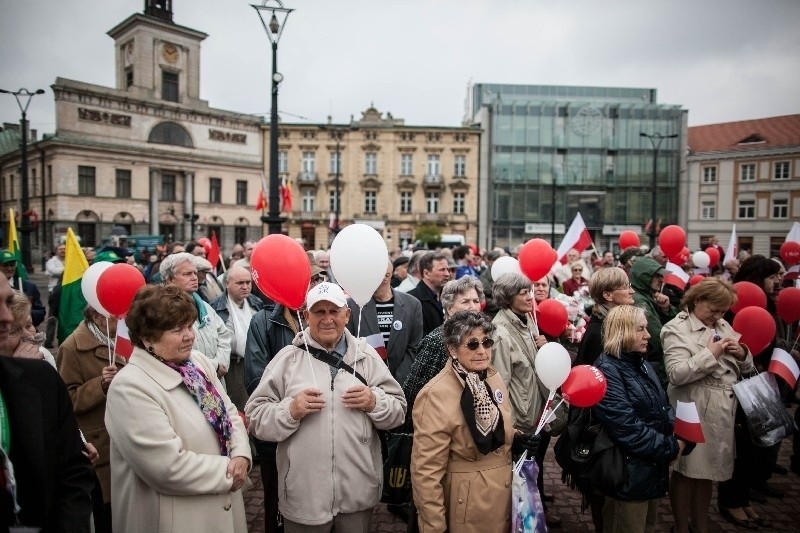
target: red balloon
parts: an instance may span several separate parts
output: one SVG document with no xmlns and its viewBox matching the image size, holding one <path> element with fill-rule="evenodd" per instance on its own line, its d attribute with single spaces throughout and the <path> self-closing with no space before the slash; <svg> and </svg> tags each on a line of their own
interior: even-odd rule
<svg viewBox="0 0 800 533">
<path fill-rule="evenodd" d="M 209 238 L 205 237 L 202 237 L 197 240 L 198 244 L 202 245 L 203 248 L 207 255 L 210 253 L 212 244 Z"/>
<path fill-rule="evenodd" d="M 600 402 L 606 393 L 607 386 L 607 382 L 604 376 L 600 370 L 590 365 L 579 365 L 572 368 L 566 380 L 562 385 L 562 396 L 570 405 L 582 408 L 588 408 L 593 406 Z"/>
<path fill-rule="evenodd" d="M 557 259 L 557 253 L 548 242 L 542 239 L 531 239 L 521 247 L 518 257 L 520 268 L 525 275 L 532 281 L 537 281 L 545 276 L 551 270 Z"/>
<path fill-rule="evenodd" d="M 112 315 L 118 318 L 124 317 L 129 311 L 132 301 L 138 290 L 146 284 L 145 280 L 141 272 L 135 267 L 126 263 L 117 263 L 106 269 L 97 280 L 96 291 L 97 297 L 102 307 Z"/>
<path fill-rule="evenodd" d="M 719 250 L 713 247 L 709 247 L 704 250 L 710 258 L 709 268 L 713 268 L 719 263 L 720 259 L 720 255 Z"/>
<path fill-rule="evenodd" d="M 621 233 L 619 237 L 619 241 L 620 249 L 623 250 L 630 247 L 640 247 L 640 240 L 638 234 L 633 231 L 628 230 Z"/>
<path fill-rule="evenodd" d="M 737 302 L 730 309 L 735 313 L 739 313 L 739 311 L 751 306 L 765 308 L 767 303 L 767 297 L 763 290 L 757 285 L 750 282 L 743 281 L 738 282 L 733 285 L 737 295 Z"/>
<path fill-rule="evenodd" d="M 684 266 L 689 259 L 691 255 L 691 251 L 688 248 L 684 247 L 679 253 L 673 256 L 669 256 L 669 261 L 678 266 Z"/>
<path fill-rule="evenodd" d="M 704 275 L 697 274 L 692 276 L 689 281 L 690 286 L 693 286 L 699 283 L 705 279 Z"/>
<path fill-rule="evenodd" d="M 279 234 L 272 234 L 260 240 L 256 245 L 250 259 L 253 281 L 260 290 L 270 298 L 293 310 L 300 308 L 304 303 L 310 284 L 311 271 L 308 257 L 302 246 L 293 239 L 285 235 Z"/>
<path fill-rule="evenodd" d="M 800 263 L 800 243 L 793 241 L 785 241 L 780 248 L 780 256 L 787 265 L 790 266 Z"/>
<path fill-rule="evenodd" d="M 666 227 L 661 231 L 658 242 L 663 253 L 668 257 L 672 257 L 678 255 L 684 247 L 686 242 L 686 235 L 684 230 L 680 227 L 676 225 L 671 225 Z"/>
<path fill-rule="evenodd" d="M 739 342 L 746 345 L 755 356 L 768 347 L 775 337 L 776 329 L 776 325 L 774 319 L 764 308 L 752 306 L 747 307 L 736 313 L 732 325 L 734 330 L 741 334 Z"/>
<path fill-rule="evenodd" d="M 566 308 L 558 301 L 551 299 L 547 299 L 536 305 L 537 321 L 539 329 L 543 332 L 551 336 L 556 337 L 560 336 L 567 328 L 568 324 L 568 316 Z"/>
<path fill-rule="evenodd" d="M 776 305 L 777 305 L 777 312 L 781 319 L 788 323 L 791 323 L 800 320 L 800 288 L 794 287 L 782 288 L 778 294 Z"/>
</svg>

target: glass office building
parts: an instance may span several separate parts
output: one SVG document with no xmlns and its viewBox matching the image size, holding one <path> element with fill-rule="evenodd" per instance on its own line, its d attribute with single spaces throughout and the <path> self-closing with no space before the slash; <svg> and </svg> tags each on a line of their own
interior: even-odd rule
<svg viewBox="0 0 800 533">
<path fill-rule="evenodd" d="M 678 136 L 663 140 L 659 146 L 656 171 L 656 224 L 663 227 L 678 220 L 679 181 L 686 135 L 686 112 L 679 105 L 657 104 L 656 89 L 489 84 L 479 83 L 471 87 L 469 116 L 482 127 L 479 214 L 480 242 L 482 246 L 514 246 L 536 236 L 550 240 L 553 231 L 556 247 L 576 214 L 580 212 L 598 248 L 614 248 L 621 232 L 630 229 L 640 232 L 645 245 L 644 227 L 651 216 L 654 175 L 653 171 L 654 143 L 640 133 Z"/>
</svg>

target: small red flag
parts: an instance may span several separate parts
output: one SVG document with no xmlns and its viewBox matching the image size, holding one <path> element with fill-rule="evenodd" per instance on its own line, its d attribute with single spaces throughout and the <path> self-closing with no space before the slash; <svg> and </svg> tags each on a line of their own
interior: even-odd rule
<svg viewBox="0 0 800 533">
<path fill-rule="evenodd" d="M 255 209 L 258 210 L 262 210 L 267 208 L 267 202 L 265 194 L 263 189 L 259 191 Z"/>
<path fill-rule="evenodd" d="M 793 389 L 800 375 L 800 368 L 792 356 L 786 351 L 779 348 L 775 348 L 772 355 L 768 368 L 769 372 L 779 376 Z"/>
<path fill-rule="evenodd" d="M 218 263 L 220 258 L 220 251 L 218 243 L 216 236 L 215 231 L 212 231 L 210 250 L 209 249 L 207 256 L 207 260 L 212 264 L 212 268 L 216 269 Z"/>
</svg>

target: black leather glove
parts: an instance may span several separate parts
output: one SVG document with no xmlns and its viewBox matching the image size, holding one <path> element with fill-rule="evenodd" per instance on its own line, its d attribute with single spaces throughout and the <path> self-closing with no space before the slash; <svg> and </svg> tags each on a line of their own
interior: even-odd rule
<svg viewBox="0 0 800 533">
<path fill-rule="evenodd" d="M 685 445 L 684 449 L 681 454 L 682 456 L 686 456 L 690 454 L 695 448 L 696 447 L 696 443 L 687 441 L 684 441 Z"/>
<path fill-rule="evenodd" d="M 527 451 L 528 457 L 532 458 L 536 457 L 541 439 L 541 435 L 536 435 L 529 433 L 516 433 L 512 445 L 512 454 L 515 456 L 520 456 L 523 452 Z"/>
</svg>

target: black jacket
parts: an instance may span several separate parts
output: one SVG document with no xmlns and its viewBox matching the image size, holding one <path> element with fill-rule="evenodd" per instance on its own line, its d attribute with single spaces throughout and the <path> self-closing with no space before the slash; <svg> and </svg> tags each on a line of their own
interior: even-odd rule
<svg viewBox="0 0 800 533">
<path fill-rule="evenodd" d="M 652 366 L 637 353 L 623 353 L 619 358 L 603 353 L 597 360 L 597 367 L 604 375 L 607 381 L 607 391 L 602 401 L 593 408 L 593 412 L 605 428 L 613 442 L 622 448 L 626 456 L 626 479 L 624 485 L 614 493 L 606 495 L 619 500 L 646 500 L 663 497 L 667 493 L 670 462 L 678 456 L 678 443 L 673 434 L 675 414 Z"/>
<path fill-rule="evenodd" d="M 415 297 L 420 301 L 422 309 L 423 327 L 423 337 L 427 335 L 436 328 L 443 324 L 444 320 L 443 310 L 441 305 L 436 299 L 432 291 L 427 286 L 423 280 L 418 285 L 407 293 L 408 294 Z"/>
<path fill-rule="evenodd" d="M 18 501 L 21 508 L 20 521 L 28 527 L 41 527 L 45 532 L 54 531 L 89 532 L 92 507 L 91 495 L 95 478 L 91 465 L 82 452 L 83 448 L 71 401 L 64 383 L 49 363 L 43 361 L 0 356 L 0 387 L 10 420 L 10 458 L 15 470 Z M 0 530 L 4 530 L 13 518 L 10 498 L 3 487 L 0 494 Z"/>
<path fill-rule="evenodd" d="M 602 336 L 602 326 L 604 319 L 604 315 L 599 313 L 594 309 L 586 326 L 585 331 L 578 349 L 577 355 L 573 366 L 582 365 L 590 365 L 594 366 L 596 360 L 603 351 Z"/>
<path fill-rule="evenodd" d="M 40 292 L 37 286 L 33 283 L 26 280 L 22 280 L 22 291 L 28 298 L 31 304 L 31 315 L 34 327 L 38 327 L 44 320 L 46 314 L 46 310 L 41 300 Z M 19 290 L 19 280 L 16 276 L 9 280 L 9 284 L 16 290 Z M 53 316 L 57 316 L 57 312 Z"/>
</svg>

